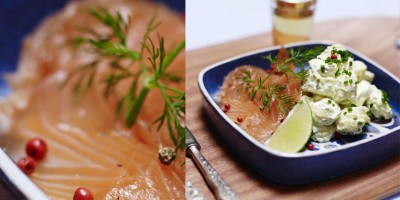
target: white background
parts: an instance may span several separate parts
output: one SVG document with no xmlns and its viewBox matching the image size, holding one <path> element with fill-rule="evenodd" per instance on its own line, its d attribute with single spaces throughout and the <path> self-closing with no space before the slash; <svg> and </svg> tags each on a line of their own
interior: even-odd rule
<svg viewBox="0 0 400 200">
<path fill-rule="evenodd" d="M 188 51 L 237 39 L 271 31 L 272 27 L 270 0 L 186 0 L 186 49 Z M 400 0 L 318 0 L 314 19 L 315 23 L 337 19 L 341 19 L 357 17 L 395 17 L 399 19 L 399 30 L 400 28 Z"/>
</svg>

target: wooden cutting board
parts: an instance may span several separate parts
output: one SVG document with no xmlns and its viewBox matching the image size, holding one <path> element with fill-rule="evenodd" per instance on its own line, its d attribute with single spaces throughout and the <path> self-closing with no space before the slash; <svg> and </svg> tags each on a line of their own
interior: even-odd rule
<svg viewBox="0 0 400 200">
<path fill-rule="evenodd" d="M 211 164 L 239 194 L 241 199 L 351 199 L 369 199 L 381 198 L 400 191 L 400 160 L 398 155 L 379 164 L 336 179 L 319 183 L 292 187 L 278 185 L 262 178 L 248 166 L 224 146 L 223 139 L 218 137 L 213 133 L 212 124 L 208 119 L 202 109 L 203 100 L 197 85 L 197 76 L 200 70 L 211 64 L 236 55 L 253 50 L 272 46 L 272 33 L 263 34 L 197 50 L 186 52 L 186 88 L 187 92 L 186 123 L 202 146 L 201 151 Z M 383 66 L 398 77 L 400 77 L 400 54 L 395 45 L 395 38 L 400 36 L 400 19 L 394 18 L 355 18 L 349 19 L 330 21 L 314 24 L 312 40 L 328 40 L 343 44 L 365 55 Z M 214 199 L 213 195 L 190 158 L 186 161 L 186 178 L 209 199 Z"/>
</svg>

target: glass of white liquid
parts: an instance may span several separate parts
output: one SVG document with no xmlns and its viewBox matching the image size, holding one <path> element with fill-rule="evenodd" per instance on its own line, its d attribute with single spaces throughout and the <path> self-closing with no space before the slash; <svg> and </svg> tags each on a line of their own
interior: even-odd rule
<svg viewBox="0 0 400 200">
<path fill-rule="evenodd" d="M 306 40 L 310 39 L 312 29 L 313 21 L 313 17 L 315 9 L 316 4 L 316 0 L 272 0 L 273 22 L 273 37 L 275 45 L 280 45 L 288 43 Z"/>
</svg>

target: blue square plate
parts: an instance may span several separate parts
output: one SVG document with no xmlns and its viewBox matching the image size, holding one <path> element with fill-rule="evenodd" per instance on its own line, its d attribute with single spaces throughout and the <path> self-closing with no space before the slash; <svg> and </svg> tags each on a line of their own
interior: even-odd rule
<svg viewBox="0 0 400 200">
<path fill-rule="evenodd" d="M 325 143 L 312 143 L 316 146 L 313 151 L 306 150 L 299 153 L 290 154 L 275 151 L 255 140 L 227 117 L 219 107 L 215 97 L 219 92 L 225 76 L 237 67 L 243 65 L 251 65 L 266 69 L 271 65 L 267 60 L 260 57 L 268 54 L 277 55 L 280 46 L 263 49 L 240 55 L 212 65 L 201 71 L 198 77 L 198 83 L 205 101 L 205 110 L 215 125 L 217 132 L 223 139 L 228 147 L 256 171 L 264 177 L 275 182 L 286 185 L 294 185 L 305 184 L 330 179 L 353 172 L 371 165 L 378 163 L 399 153 L 400 145 L 400 118 L 398 117 L 400 108 L 400 80 L 381 66 L 358 52 L 342 45 L 354 55 L 354 59 L 364 62 L 369 70 L 375 74 L 373 84 L 387 92 L 394 116 L 392 120 L 384 124 L 369 123 L 363 134 L 355 136 L 347 136 L 340 139 L 334 138 Z M 326 47 L 336 43 L 328 41 L 311 41 L 307 42 L 297 43 L 286 46 L 286 48 L 300 48 L 307 49 L 319 46 Z"/>
</svg>

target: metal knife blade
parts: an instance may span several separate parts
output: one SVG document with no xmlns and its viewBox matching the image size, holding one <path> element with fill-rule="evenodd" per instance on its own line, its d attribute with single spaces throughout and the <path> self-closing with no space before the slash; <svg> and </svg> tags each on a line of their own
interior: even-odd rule
<svg viewBox="0 0 400 200">
<path fill-rule="evenodd" d="M 186 137 L 185 139 L 187 156 L 191 157 L 200 170 L 207 183 L 213 191 L 216 196 L 218 200 L 237 200 L 240 198 L 235 191 L 229 186 L 212 166 L 208 162 L 200 152 L 200 145 L 187 127 L 186 128 Z"/>
</svg>

